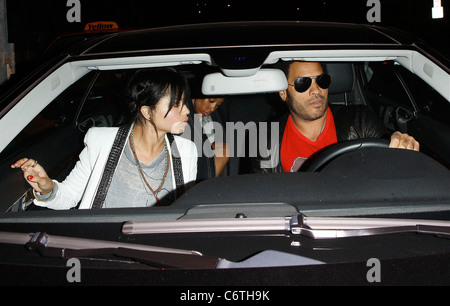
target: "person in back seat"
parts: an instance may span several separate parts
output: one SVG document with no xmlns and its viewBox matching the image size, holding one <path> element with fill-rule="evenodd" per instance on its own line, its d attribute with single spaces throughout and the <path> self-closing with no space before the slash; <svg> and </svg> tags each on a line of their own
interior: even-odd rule
<svg viewBox="0 0 450 306">
<path fill-rule="evenodd" d="M 190 113 L 189 117 L 190 135 L 184 135 L 195 143 L 198 149 L 198 157 L 197 182 L 210 178 L 216 177 L 221 175 L 230 158 L 228 144 L 220 139 L 216 139 L 217 133 L 214 126 L 215 124 L 223 124 L 218 116 L 214 116 L 216 111 L 224 101 L 224 97 L 208 97 L 200 94 L 193 90 L 192 92 L 194 97 L 188 103 Z"/>
<path fill-rule="evenodd" d="M 303 163 L 312 155 L 322 149 L 339 141 L 363 138 L 391 138 L 389 147 L 415 150 L 419 151 L 419 144 L 412 136 L 396 131 L 391 136 L 376 115 L 369 111 L 367 107 L 361 105 L 349 106 L 338 109 L 328 105 L 328 88 L 332 82 L 331 78 L 324 70 L 323 66 L 317 62 L 303 62 L 296 61 L 281 63 L 281 68 L 284 72 L 289 84 L 287 89 L 279 93 L 281 98 L 288 106 L 289 112 L 279 119 L 280 126 L 278 141 L 266 142 L 273 145 L 264 152 L 260 152 L 253 166 L 254 172 L 297 172 Z"/>
</svg>

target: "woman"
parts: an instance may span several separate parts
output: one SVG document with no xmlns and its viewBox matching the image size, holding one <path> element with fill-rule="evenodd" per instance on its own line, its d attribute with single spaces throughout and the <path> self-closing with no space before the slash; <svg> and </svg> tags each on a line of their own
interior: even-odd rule
<svg viewBox="0 0 450 306">
<path fill-rule="evenodd" d="M 192 117 L 192 118 L 189 122 L 191 129 L 191 140 L 196 141 L 195 136 L 195 132 L 202 134 L 201 136 L 196 136 L 202 139 L 202 142 L 198 144 L 202 153 L 198 160 L 197 181 L 200 181 L 221 175 L 230 158 L 230 152 L 226 142 L 216 141 L 216 132 L 214 128 L 214 121 L 217 125 L 221 123 L 216 121 L 221 117 L 216 115 L 216 120 L 213 120 L 212 115 L 220 106 L 224 101 L 224 97 L 206 97 L 201 95 L 197 98 L 193 98 L 189 107 Z M 210 156 L 210 152 L 204 152 L 205 148 L 204 143 L 208 143 L 214 156 Z"/>
<path fill-rule="evenodd" d="M 130 83 L 129 88 L 131 123 L 117 128 L 91 128 L 85 136 L 85 146 L 74 169 L 62 183 L 50 179 L 41 165 L 32 159 L 24 158 L 13 164 L 11 168 L 22 168 L 26 181 L 32 186 L 35 196 L 34 203 L 39 206 L 55 209 L 69 209 L 78 205 L 80 200 L 79 208 L 145 207 L 157 204 L 165 205 L 171 200 L 173 191 L 182 191 L 185 186 L 195 181 L 197 169 L 197 153 L 194 145 L 191 141 L 171 134 L 181 134 L 187 124 L 189 111 L 186 104 L 189 94 L 189 88 L 185 79 L 176 72 L 167 70 L 137 71 Z"/>
</svg>

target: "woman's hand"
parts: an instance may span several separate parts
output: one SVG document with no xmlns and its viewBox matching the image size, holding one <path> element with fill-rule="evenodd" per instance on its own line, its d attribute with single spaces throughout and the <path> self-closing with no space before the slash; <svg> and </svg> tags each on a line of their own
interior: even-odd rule
<svg viewBox="0 0 450 306">
<path fill-rule="evenodd" d="M 230 150 L 226 142 L 218 142 L 218 143 L 214 143 L 212 144 L 212 148 L 214 151 L 214 155 L 216 172 L 216 176 L 220 176 L 224 169 L 230 158 Z"/>
<path fill-rule="evenodd" d="M 23 158 L 11 165 L 11 168 L 20 168 L 23 172 L 25 179 L 35 191 L 40 193 L 44 195 L 52 191 L 54 187 L 54 183 L 48 176 L 46 172 L 42 166 L 38 164 L 36 160 L 33 159 Z"/>
</svg>

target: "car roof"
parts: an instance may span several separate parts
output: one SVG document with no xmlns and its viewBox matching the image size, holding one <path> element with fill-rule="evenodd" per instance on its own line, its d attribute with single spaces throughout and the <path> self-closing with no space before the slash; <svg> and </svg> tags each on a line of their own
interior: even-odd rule
<svg viewBox="0 0 450 306">
<path fill-rule="evenodd" d="M 365 24 L 359 24 L 328 22 L 298 21 L 241 21 L 169 26 L 108 34 L 80 43 L 65 51 L 64 55 L 69 55 L 68 61 L 89 59 L 142 56 L 153 55 L 188 54 L 207 54 L 215 61 L 214 65 L 223 69 L 253 69 L 267 63 L 266 60 L 273 51 L 310 50 L 343 50 L 347 49 L 360 50 L 414 50 L 433 58 L 435 62 L 445 70 L 449 70 L 450 62 L 446 57 L 428 46 L 425 42 L 402 31 L 396 29 Z M 245 61 L 239 59 L 244 57 Z"/>
<path fill-rule="evenodd" d="M 55 55 L 63 52 L 67 49 L 79 42 L 85 41 L 94 37 L 98 37 L 107 34 L 130 31 L 134 29 L 127 28 L 123 28 L 119 27 L 117 23 L 113 21 L 99 21 L 95 22 L 90 22 L 86 24 L 83 31 L 66 32 L 60 35 L 51 42 L 46 49 L 43 54 L 45 56 L 51 55 Z"/>
<path fill-rule="evenodd" d="M 415 42 L 414 38 L 396 30 L 368 25 L 341 23 L 319 22 L 274 21 L 260 22 L 231 22 L 204 24 L 183 25 L 146 29 L 108 35 L 100 39 L 91 41 L 78 50 L 79 54 L 95 54 L 152 50 L 191 49 L 199 49 L 225 47 L 284 46 L 333 45 L 386 45 L 391 46 L 409 45 Z"/>
</svg>

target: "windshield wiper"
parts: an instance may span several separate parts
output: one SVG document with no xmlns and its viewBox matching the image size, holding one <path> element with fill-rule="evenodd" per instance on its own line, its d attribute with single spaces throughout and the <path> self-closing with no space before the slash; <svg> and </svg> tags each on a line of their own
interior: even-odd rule
<svg viewBox="0 0 450 306">
<path fill-rule="evenodd" d="M 125 222 L 122 228 L 122 232 L 127 235 L 144 234 L 175 233 L 225 232 L 275 231 L 287 231 L 293 234 L 300 234 L 315 239 L 323 239 L 366 236 L 407 232 L 413 232 L 425 234 L 432 234 L 446 236 L 450 236 L 450 221 L 428 220 L 400 219 L 376 218 L 350 218 L 328 217 L 310 217 L 300 214 L 300 215 L 285 217 L 263 218 L 205 219 L 196 219 L 169 221 L 158 221 L 154 222 L 138 221 L 140 222 L 133 221 Z"/>
<path fill-rule="evenodd" d="M 207 268 L 216 268 L 219 258 L 204 255 L 198 251 L 177 249 L 108 241 L 69 237 L 50 235 L 42 232 L 30 233 L 32 234 L 20 233 L 0 232 L 0 243 L 15 244 L 23 245 L 30 250 L 36 252 L 45 257 L 72 258 L 101 255 L 114 255 L 123 258 L 127 258 L 159 268 L 182 268 L 186 269 Z"/>
<path fill-rule="evenodd" d="M 293 234 L 300 234 L 315 239 L 322 239 L 369 236 L 387 234 L 391 234 L 407 232 L 413 232 L 423 234 L 431 234 L 450 238 L 450 221 L 430 220 L 400 219 L 378 218 L 351 218 L 329 217 L 309 217 L 301 215 L 291 217 L 290 229 Z"/>
<path fill-rule="evenodd" d="M 50 235 L 40 232 L 28 234 L 20 233 L 0 232 L 0 243 L 23 245 L 30 250 L 38 253 L 42 256 L 48 257 L 69 258 L 76 258 L 99 255 L 114 255 L 123 258 L 128 258 L 138 262 L 151 265 L 153 267 L 166 269 L 170 268 L 193 269 L 224 269 L 258 267 L 271 267 L 292 266 L 324 264 L 325 263 L 311 258 L 273 250 L 267 250 L 254 254 L 242 261 L 236 262 L 213 256 L 206 256 L 197 251 L 193 251 L 124 243 Z"/>
</svg>

